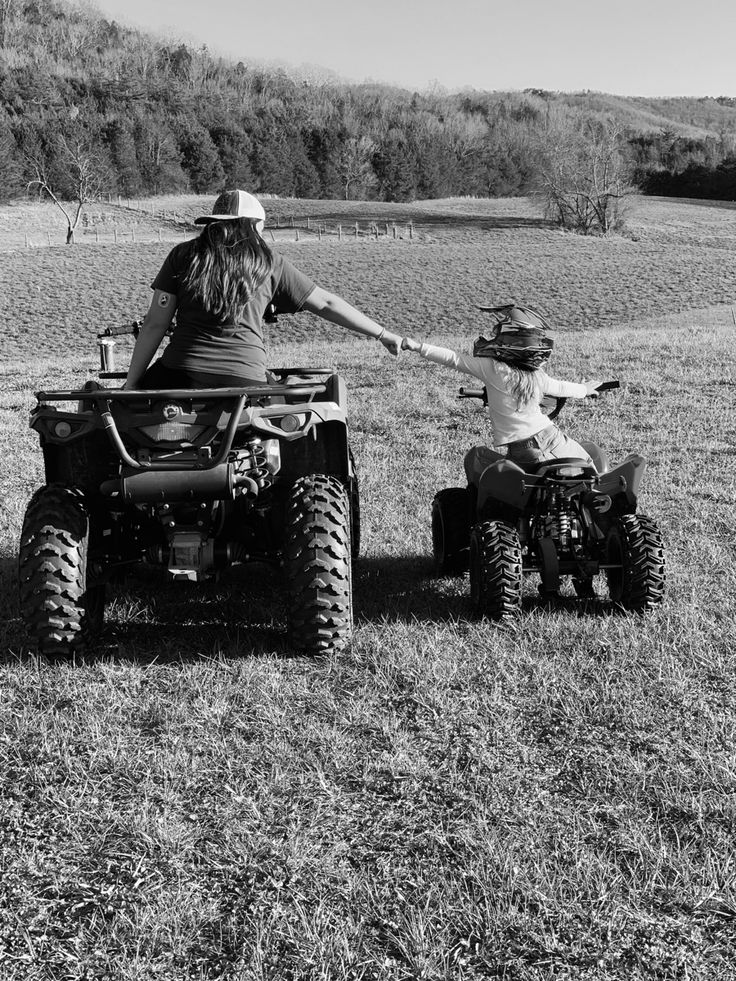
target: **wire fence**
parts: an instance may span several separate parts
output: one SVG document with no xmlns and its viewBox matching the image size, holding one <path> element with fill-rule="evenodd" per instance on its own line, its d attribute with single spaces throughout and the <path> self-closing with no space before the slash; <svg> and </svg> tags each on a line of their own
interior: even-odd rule
<svg viewBox="0 0 736 981">
<path fill-rule="evenodd" d="M 293 240 L 300 241 L 302 237 L 315 238 L 319 241 L 324 237 L 333 237 L 340 241 L 387 238 L 388 239 L 413 239 L 415 235 L 414 222 L 410 221 L 405 224 L 367 219 L 362 222 L 341 222 L 309 217 L 302 218 L 290 217 L 282 218 L 276 217 L 265 230 L 265 234 L 270 235 L 273 240 L 286 237 L 293 232 Z"/>
<path fill-rule="evenodd" d="M 148 200 L 108 196 L 107 207 L 92 206 L 84 211 L 74 232 L 74 241 L 99 244 L 175 242 L 192 237 L 195 231 L 193 221 L 187 215 L 167 207 L 154 199 Z M 321 241 L 326 239 L 341 243 L 371 240 L 412 240 L 417 236 L 413 220 L 398 222 L 365 217 L 360 220 L 345 220 L 295 215 L 279 215 L 270 218 L 263 235 L 269 241 Z M 27 248 L 56 245 L 66 243 L 66 230 L 61 226 L 52 230 L 35 228 L 27 231 L 14 242 L 8 244 L 16 247 L 23 245 Z"/>
</svg>

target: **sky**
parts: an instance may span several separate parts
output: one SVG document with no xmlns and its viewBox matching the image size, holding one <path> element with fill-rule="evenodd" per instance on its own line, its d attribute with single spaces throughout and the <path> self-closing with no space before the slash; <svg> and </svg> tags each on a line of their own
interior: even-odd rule
<svg viewBox="0 0 736 981">
<path fill-rule="evenodd" d="M 452 90 L 467 88 L 503 91 L 539 88 L 557 91 L 590 90 L 628 96 L 736 96 L 736 2 L 732 0 L 454 0 L 168 0 L 92 0 L 105 17 L 157 34 L 237 60 L 318 66 L 351 81 L 372 80 L 421 91 L 434 86 Z"/>
</svg>

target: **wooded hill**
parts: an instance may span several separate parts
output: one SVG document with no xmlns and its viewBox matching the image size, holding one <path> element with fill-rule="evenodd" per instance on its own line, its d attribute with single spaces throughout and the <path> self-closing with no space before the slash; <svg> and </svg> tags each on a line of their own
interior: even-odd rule
<svg viewBox="0 0 736 981">
<path fill-rule="evenodd" d="M 623 98 L 595 93 L 444 91 L 415 92 L 377 84 L 351 84 L 213 56 L 207 49 L 158 38 L 104 19 L 92 6 L 77 7 L 61 0 L 0 0 L 0 199 L 26 194 L 28 184 L 41 174 L 60 196 L 75 197 L 69 173 L 84 169 L 91 189 L 130 196 L 182 191 L 208 192 L 230 185 L 291 197 L 370 198 L 395 201 L 463 195 L 496 196 L 528 193 L 536 187 L 539 156 L 552 120 L 594 118 L 615 123 L 633 180 L 647 192 L 736 198 L 736 99 L 663 99 Z"/>
</svg>

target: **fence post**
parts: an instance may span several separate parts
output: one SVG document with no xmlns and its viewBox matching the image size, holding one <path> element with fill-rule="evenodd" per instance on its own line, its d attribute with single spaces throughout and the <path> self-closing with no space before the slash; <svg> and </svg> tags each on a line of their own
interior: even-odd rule
<svg viewBox="0 0 736 981">
<path fill-rule="evenodd" d="M 359 235 L 359 225 L 357 221 L 355 224 L 355 238 L 357 239 Z"/>
<path fill-rule="evenodd" d="M 318 240 L 321 241 L 322 239 L 322 226 L 320 225 L 318 225 Z"/>
<path fill-rule="evenodd" d="M 395 223 L 392 223 L 392 235 L 393 239 L 396 239 L 397 235 L 397 231 Z"/>
<path fill-rule="evenodd" d="M 409 235 L 410 239 L 413 239 L 413 230 L 414 232 L 413 220 L 410 220 L 409 225 Z"/>
<path fill-rule="evenodd" d="M 161 230 L 159 228 L 157 233 L 158 237 L 158 242 L 160 243 L 162 240 Z"/>
<path fill-rule="evenodd" d="M 338 238 L 340 242 L 342 239 L 342 226 L 340 223 L 338 226 Z"/>
<path fill-rule="evenodd" d="M 297 228 L 295 228 L 295 241 L 299 242 L 299 229 Z"/>
<path fill-rule="evenodd" d="M 385 224 L 385 232 L 387 238 L 389 234 L 389 224 L 387 221 Z"/>
<path fill-rule="evenodd" d="M 306 224 L 307 230 L 310 230 L 310 219 L 308 216 L 306 219 Z"/>
</svg>

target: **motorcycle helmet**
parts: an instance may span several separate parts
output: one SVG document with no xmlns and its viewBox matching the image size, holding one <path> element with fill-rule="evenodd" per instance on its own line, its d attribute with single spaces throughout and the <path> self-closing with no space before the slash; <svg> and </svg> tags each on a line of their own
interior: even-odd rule
<svg viewBox="0 0 736 981">
<path fill-rule="evenodd" d="M 492 357 L 523 370 L 533 371 L 543 366 L 549 359 L 554 342 L 547 334 L 550 328 L 544 316 L 530 308 L 511 304 L 495 307 L 479 307 L 483 311 L 491 313 L 495 319 L 494 331 L 489 338 L 481 336 L 476 339 L 473 349 L 474 357 Z"/>
</svg>

